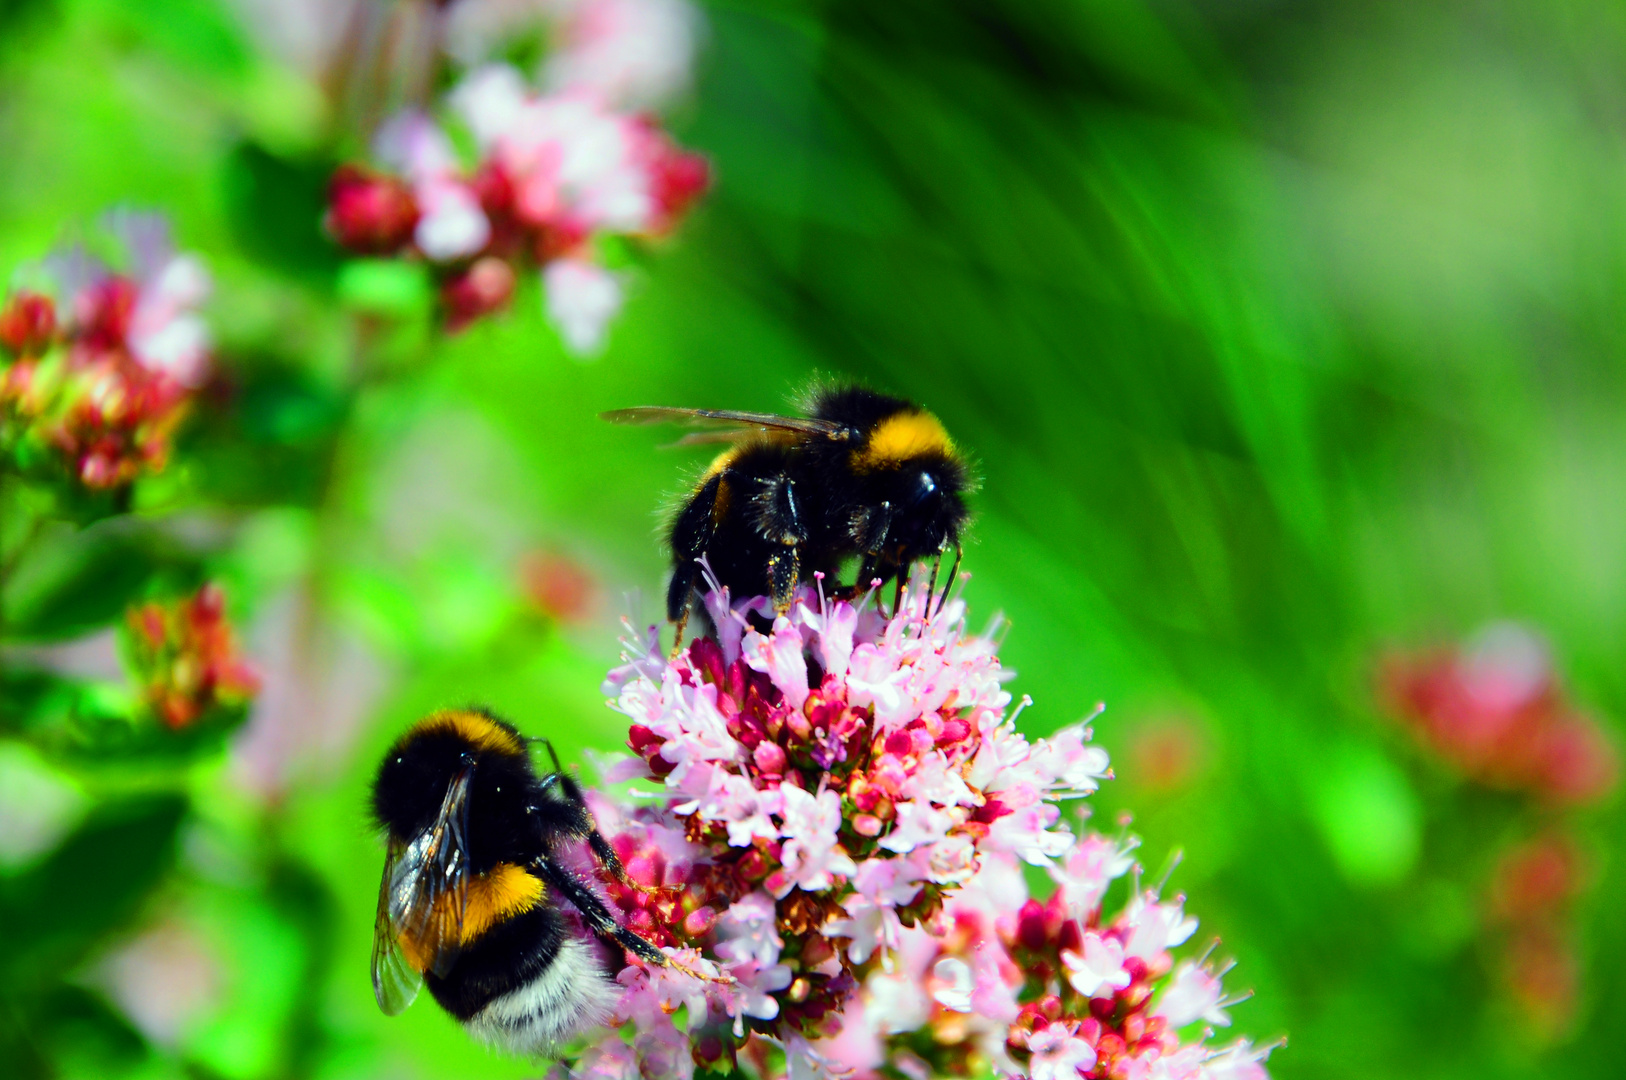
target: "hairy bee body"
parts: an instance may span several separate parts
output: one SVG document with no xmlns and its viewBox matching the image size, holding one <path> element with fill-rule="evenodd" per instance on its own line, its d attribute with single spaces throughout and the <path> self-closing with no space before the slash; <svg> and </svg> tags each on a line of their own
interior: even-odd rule
<svg viewBox="0 0 1626 1080">
<path fill-rule="evenodd" d="M 607 1019 L 617 998 L 613 975 L 621 966 L 594 934 L 585 934 L 560 905 L 561 898 L 573 905 L 593 932 L 660 964 L 665 959 L 653 946 L 619 927 L 588 886 L 556 860 L 565 845 L 587 843 L 609 871 L 620 874 L 620 864 L 596 830 L 578 787 L 562 770 L 538 776 L 525 741 L 512 726 L 480 710 L 452 710 L 429 715 L 407 731 L 386 754 L 372 789 L 372 809 L 389 842 L 375 934 L 373 974 L 380 1005 L 391 1014 L 409 1005 L 420 978 L 440 1005 L 478 1038 L 515 1053 L 538 1054 Z"/>
<path fill-rule="evenodd" d="M 670 421 L 725 426 L 726 430 L 689 436 L 684 442 L 728 440 L 733 443 L 712 462 L 673 517 L 668 536 L 674 564 L 667 596 L 668 618 L 681 624 L 700 581 L 700 560 L 734 596 L 770 596 L 779 611 L 787 609 L 796 585 L 822 571 L 831 581 L 844 560 L 859 559 L 856 587 L 903 577 L 916 560 L 935 558 L 958 545 L 968 515 L 962 498 L 971 483 L 969 469 L 936 417 L 913 403 L 856 386 L 836 386 L 815 391 L 803 417 L 693 409 L 639 408 L 605 414 L 611 420 L 640 423 Z"/>
</svg>

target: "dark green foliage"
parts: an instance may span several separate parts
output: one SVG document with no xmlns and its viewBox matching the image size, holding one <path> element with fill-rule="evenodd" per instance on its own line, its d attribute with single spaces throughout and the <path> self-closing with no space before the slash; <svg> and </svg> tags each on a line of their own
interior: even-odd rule
<svg viewBox="0 0 1626 1080">
<path fill-rule="evenodd" d="M 279 154 L 249 139 L 235 145 L 224 164 L 223 185 L 233 233 L 245 253 L 268 268 L 320 287 L 330 287 L 340 261 L 337 249 L 320 230 L 326 202 L 326 186 L 335 162 L 324 156 L 295 157 Z"/>
</svg>

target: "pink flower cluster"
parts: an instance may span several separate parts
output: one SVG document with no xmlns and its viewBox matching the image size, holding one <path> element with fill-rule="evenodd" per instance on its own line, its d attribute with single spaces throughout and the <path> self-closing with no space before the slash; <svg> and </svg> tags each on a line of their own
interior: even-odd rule
<svg viewBox="0 0 1626 1080">
<path fill-rule="evenodd" d="M 1198 922 L 1184 913 L 1182 897 L 1163 902 L 1155 891 L 1135 889 L 1122 909 L 1109 918 L 1103 912 L 1102 900 L 1113 881 L 1132 870 L 1135 840 L 1082 835 L 1047 870 L 1056 888 L 1045 902 L 1029 897 L 1021 870 L 1009 854 L 986 856 L 980 872 L 947 901 L 942 915 L 905 933 L 892 966 L 871 972 L 831 1055 L 865 1077 L 879 1077 L 883 1065 L 917 1076 L 973 1076 L 988 1072 L 1044 1080 L 1109 1077 L 1119 1080 L 1266 1080 L 1262 1061 L 1271 1048 L 1256 1048 L 1245 1039 L 1217 1049 L 1206 1045 L 1206 1026 L 1194 1041 L 1182 1042 L 1180 1030 L 1196 1024 L 1229 1026 L 1227 1008 L 1242 999 L 1225 997 L 1219 972 L 1202 956 L 1175 962 L 1169 952 L 1192 937 Z"/>
<path fill-rule="evenodd" d="M 198 309 L 210 293 L 210 279 L 198 257 L 173 251 L 166 221 L 159 216 L 120 212 L 108 217 L 105 232 L 126 268 L 119 272 L 79 247 L 59 252 L 22 276 L 36 280 L 37 287 L 14 290 L 0 309 L 0 443 L 26 468 L 65 468 L 84 488 L 113 489 L 166 464 L 172 433 L 210 372 L 210 339 Z"/>
<path fill-rule="evenodd" d="M 330 184 L 326 228 L 341 245 L 362 254 L 408 256 L 427 260 L 437 275 L 443 324 L 454 330 L 509 303 L 519 272 L 540 266 L 547 313 L 572 351 L 586 355 L 601 348 L 608 325 L 623 302 L 623 281 L 598 257 L 606 237 L 651 240 L 669 233 L 710 182 L 706 159 L 678 148 L 650 115 L 622 114 L 589 88 L 541 94 L 508 64 L 487 64 L 469 73 L 448 95 L 444 119 L 468 134 L 477 159 L 471 164 L 458 154 L 442 120 L 421 112 L 400 113 L 385 123 L 374 139 L 374 156 L 383 173 L 351 165 L 340 169 Z"/>
<path fill-rule="evenodd" d="M 1531 794 L 1550 804 L 1575 805 L 1597 801 L 1615 788 L 1619 778 L 1619 754 L 1598 723 L 1569 704 L 1556 676 L 1545 643 L 1530 630 L 1510 622 L 1490 625 L 1463 646 L 1415 655 L 1393 655 L 1383 664 L 1381 687 L 1392 711 L 1430 748 L 1470 778 L 1488 786 Z"/>
<path fill-rule="evenodd" d="M 688 88 L 700 19 L 690 0 L 460 0 L 446 11 L 445 40 L 447 52 L 471 68 L 496 54 L 503 43 L 539 29 L 553 47 L 542 63 L 541 85 L 548 91 L 589 90 L 608 102 L 629 109 L 655 109 Z"/>
<path fill-rule="evenodd" d="M 776 619 L 763 599 L 732 605 L 725 591 L 706 598 L 714 630 L 668 661 L 653 631 L 605 681 L 613 706 L 631 719 L 629 745 L 637 756 L 610 767 L 605 778 L 659 785 L 636 809 L 596 798 L 594 814 L 628 869 L 629 883 L 603 883 L 624 922 L 680 961 L 671 968 L 626 967 L 616 1027 L 586 1048 L 571 1070 L 613 1080 L 691 1076 L 695 1064 L 722 1070 L 741 1065 L 758 1077 L 873 1075 L 884 1065 L 913 1076 L 962 1074 L 985 1067 L 1042 1080 L 1118 1077 L 1177 1080 L 1255 1080 L 1264 1074 L 1246 1043 L 1218 1053 L 1176 1037 L 1186 1023 L 1226 1021 L 1217 975 L 1196 961 L 1175 967 L 1167 952 L 1193 932 L 1180 904 L 1142 895 L 1109 922 L 1099 912 L 1107 885 L 1130 869 L 1129 844 L 1071 832 L 1058 803 L 1091 794 L 1110 770 L 1083 722 L 1033 742 L 1017 732 L 994 639 L 966 632 L 963 602 L 928 596 L 915 582 L 894 615 L 803 588 L 789 613 Z M 1059 887 L 1047 904 L 1027 899 L 1021 864 L 1047 868 Z M 943 1053 L 923 1061 L 917 1032 Z"/>
<path fill-rule="evenodd" d="M 188 727 L 216 710 L 241 708 L 260 691 L 260 675 L 240 656 L 235 636 L 225 614 L 225 596 L 218 585 L 208 584 L 190 596 L 167 602 L 152 602 L 133 607 L 127 613 L 130 661 L 145 704 L 171 730 Z"/>
</svg>

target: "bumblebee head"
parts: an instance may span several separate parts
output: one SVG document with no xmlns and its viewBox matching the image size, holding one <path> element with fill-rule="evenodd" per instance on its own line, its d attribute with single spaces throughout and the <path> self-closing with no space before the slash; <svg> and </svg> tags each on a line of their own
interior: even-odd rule
<svg viewBox="0 0 1626 1080">
<path fill-rule="evenodd" d="M 434 713 L 415 724 L 387 751 L 373 785 L 372 808 L 376 822 L 396 840 L 408 842 L 433 824 L 454 777 L 472 766 L 480 773 L 508 772 L 516 768 L 529 773 L 529 764 L 524 741 L 510 725 L 483 712 L 471 710 L 451 710 Z"/>
<path fill-rule="evenodd" d="M 899 563 L 932 557 L 957 542 L 968 515 L 963 497 L 966 486 L 966 469 L 956 457 L 944 454 L 927 454 L 900 463 L 896 469 L 877 474 L 875 478 L 885 490 L 884 497 L 893 507 L 887 545 Z"/>
</svg>

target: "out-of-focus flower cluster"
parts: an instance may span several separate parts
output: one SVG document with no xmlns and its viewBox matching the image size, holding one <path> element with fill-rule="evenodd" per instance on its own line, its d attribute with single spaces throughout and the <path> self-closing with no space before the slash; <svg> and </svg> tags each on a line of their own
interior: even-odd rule
<svg viewBox="0 0 1626 1080">
<path fill-rule="evenodd" d="M 1567 701 L 1544 641 L 1530 629 L 1510 622 L 1489 625 L 1462 646 L 1410 656 L 1392 655 L 1383 665 L 1380 685 L 1392 710 L 1427 747 L 1475 783 L 1525 796 L 1535 838 L 1510 846 L 1499 855 L 1483 898 L 1499 979 L 1528 1036 L 1541 1043 L 1563 1035 L 1574 1016 L 1582 977 L 1572 905 L 1584 888 L 1585 860 L 1564 813 L 1603 799 L 1617 787 L 1619 754 L 1601 725 Z"/>
<path fill-rule="evenodd" d="M 1546 645 L 1534 633 L 1514 623 L 1498 623 L 1485 629 L 1463 646 L 1414 656 L 1394 655 L 1384 665 L 1382 685 L 1394 713 L 1432 750 L 1469 778 L 1491 787 L 1528 793 L 1552 804 L 1573 805 L 1595 801 L 1611 791 L 1619 779 L 1618 753 L 1598 724 L 1568 702 L 1555 675 Z"/>
<path fill-rule="evenodd" d="M 1487 915 L 1495 933 L 1499 964 L 1498 976 L 1516 1012 L 1539 1042 L 1563 1035 L 1574 1019 L 1581 983 L 1581 965 L 1577 950 L 1574 904 L 1586 887 L 1586 861 L 1576 843 L 1561 831 L 1549 830 L 1504 852 L 1498 860 L 1487 893 Z"/>
<path fill-rule="evenodd" d="M 344 165 L 331 180 L 325 226 L 338 243 L 359 254 L 421 258 L 437 276 L 442 324 L 453 331 L 509 303 L 519 274 L 540 269 L 547 314 L 574 353 L 595 353 L 624 298 L 623 277 L 605 263 L 605 250 L 617 240 L 649 241 L 669 234 L 710 182 L 706 159 L 677 147 L 650 112 L 628 112 L 629 107 L 645 108 L 686 80 L 693 35 L 688 6 L 650 0 L 580 0 L 574 3 L 528 4 L 557 23 L 560 48 L 548 58 L 541 90 L 510 64 L 474 66 L 452 90 L 437 115 L 411 110 L 388 119 L 374 137 L 372 166 Z M 453 134 L 466 135 L 473 154 L 459 154 Z"/>
<path fill-rule="evenodd" d="M 128 658 L 143 702 L 157 718 L 173 730 L 188 727 L 217 710 L 232 710 L 246 705 L 258 692 L 261 678 L 252 666 L 239 654 L 235 637 L 226 617 L 224 595 L 219 586 L 210 583 L 189 597 L 167 602 L 150 602 L 131 608 L 127 614 Z"/>
<path fill-rule="evenodd" d="M 911 587 L 894 616 L 803 588 L 789 614 L 776 619 L 765 600 L 731 605 L 725 591 L 706 598 L 714 632 L 667 661 L 652 630 L 604 685 L 616 708 L 629 717 L 632 758 L 609 768 L 606 779 L 656 782 L 662 790 L 635 808 L 594 796 L 598 823 L 627 866 L 630 882 L 603 885 L 626 923 L 679 961 L 672 968 L 626 967 L 616 1024 L 570 1067 L 577 1073 L 617 1078 L 690 1077 L 696 1064 L 715 1069 L 742 1066 L 759 1077 L 878 1074 L 883 1065 L 915 1077 L 997 1071 L 1047 1080 L 1111 1077 L 1262 1078 L 1261 1053 L 1242 1044 L 1217 1052 L 1177 1034 L 1186 1024 L 1227 1022 L 1217 974 L 1198 961 L 1175 964 L 1168 953 L 1196 928 L 1180 904 L 1138 891 L 1124 910 L 1106 920 L 1100 908 L 1110 882 L 1131 870 L 1133 842 L 1072 833 L 1058 803 L 1092 793 L 1109 768 L 1083 722 L 1031 743 L 1017 731 L 994 639 L 966 632 L 963 604 Z M 1046 867 L 1059 887 L 1045 903 L 1027 898 L 1021 864 Z"/>
<path fill-rule="evenodd" d="M 198 257 L 173 251 L 166 221 L 158 216 L 118 212 L 107 217 L 104 238 L 122 261 L 117 271 L 79 245 L 59 252 L 19 276 L 30 284 L 11 290 L 0 310 L 0 445 L 27 472 L 65 471 L 88 489 L 113 489 L 165 466 L 175 428 L 210 372 L 210 339 L 198 309 L 210 293 L 210 278 Z"/>
</svg>

